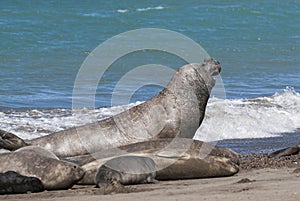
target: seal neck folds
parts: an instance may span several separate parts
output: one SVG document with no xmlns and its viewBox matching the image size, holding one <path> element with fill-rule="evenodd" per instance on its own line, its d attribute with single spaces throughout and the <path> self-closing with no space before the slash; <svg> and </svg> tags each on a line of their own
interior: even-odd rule
<svg viewBox="0 0 300 201">
<path fill-rule="evenodd" d="M 161 133 L 157 136 L 160 138 L 171 137 L 193 138 L 196 131 L 202 122 L 204 117 L 206 105 L 212 89 L 215 84 L 214 76 L 219 74 L 221 70 L 221 66 L 219 62 L 211 58 L 206 58 L 202 64 L 196 63 L 189 64 L 182 67 L 176 72 L 167 86 L 160 94 L 159 96 L 165 96 L 168 102 L 162 105 L 169 105 L 166 108 L 168 115 L 170 122 L 175 121 L 176 128 L 171 129 L 163 129 Z M 160 97 L 161 102 L 164 98 Z M 170 132 L 163 132 L 167 130 Z M 167 98 L 165 94 L 168 94 Z M 172 101 L 170 97 L 173 97 Z"/>
</svg>

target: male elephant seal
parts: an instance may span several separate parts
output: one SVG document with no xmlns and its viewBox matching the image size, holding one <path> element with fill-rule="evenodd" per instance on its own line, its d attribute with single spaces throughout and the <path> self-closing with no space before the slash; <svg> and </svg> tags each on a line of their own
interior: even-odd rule
<svg viewBox="0 0 300 201">
<path fill-rule="evenodd" d="M 172 138 L 177 137 L 192 138 L 203 120 L 207 103 L 212 89 L 215 83 L 213 76 L 218 75 L 221 70 L 221 66 L 219 62 L 211 58 L 206 58 L 202 64 L 196 63 L 186 65 L 180 68 L 173 76 L 171 80 L 166 87 L 157 95 L 148 101 L 131 108 L 126 111 L 109 118 L 90 124 L 69 129 L 31 140 L 24 141 L 13 134 L 4 131 L 0 131 L 0 146 L 7 149 L 14 150 L 25 145 L 37 145 L 45 148 L 60 157 L 81 155 L 96 152 L 105 149 L 143 141 L 153 138 Z"/>
<path fill-rule="evenodd" d="M 29 177 L 21 175 L 18 173 L 13 171 L 9 171 L 4 173 L 0 173 L 0 194 L 12 194 L 23 193 L 32 192 L 30 193 L 36 192 L 40 192 L 44 190 L 44 187 L 41 181 L 37 178 L 33 177 Z"/>
<path fill-rule="evenodd" d="M 163 180 L 185 179 L 200 178 L 230 176 L 236 174 L 239 170 L 239 159 L 238 154 L 229 149 L 222 147 L 217 147 L 197 140 L 176 138 L 174 139 L 160 139 L 137 143 L 120 147 L 117 149 L 109 149 L 92 155 L 98 160 L 93 159 L 89 157 L 77 162 L 81 164 L 85 172 L 84 177 L 79 182 L 79 184 L 87 184 L 91 185 L 94 184 L 94 178 L 99 167 L 108 161 L 121 155 L 124 156 L 138 156 L 150 158 L 156 163 L 156 180 Z"/>
<path fill-rule="evenodd" d="M 122 156 L 118 157 L 109 160 L 100 167 L 97 172 L 95 176 L 94 181 L 97 187 L 104 187 L 107 185 L 119 186 L 120 185 L 138 184 L 149 183 L 155 183 L 155 172 L 156 170 L 154 161 L 151 158 L 139 156 Z"/>
<path fill-rule="evenodd" d="M 34 147 L 28 146 L 9 153 L 4 153 L 0 154 L 0 159 L 1 163 L 0 168 L 0 173 L 4 173 L 8 171 L 14 171 L 24 176 L 31 177 L 35 177 L 39 179 L 47 190 L 62 189 L 67 189 L 73 186 L 77 181 L 81 179 L 84 173 L 82 169 L 76 164 L 63 161 L 61 161 L 52 153 L 42 148 L 38 147 Z"/>
</svg>

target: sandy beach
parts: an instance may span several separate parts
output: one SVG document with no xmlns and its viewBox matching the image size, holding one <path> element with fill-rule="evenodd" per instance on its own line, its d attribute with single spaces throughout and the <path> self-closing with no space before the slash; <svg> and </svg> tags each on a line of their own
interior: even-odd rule
<svg viewBox="0 0 300 201">
<path fill-rule="evenodd" d="M 268 168 L 264 169 L 241 170 L 237 175 L 230 177 L 186 180 L 168 181 L 161 181 L 157 184 L 148 184 L 128 186 L 122 192 L 110 194 L 106 194 L 102 191 L 92 186 L 74 186 L 71 190 L 53 191 L 46 191 L 41 193 L 37 193 L 13 195 L 1 195 L 0 200 L 13 201 L 13 200 L 50 201 L 56 200 L 61 201 L 77 200 L 81 201 L 116 200 L 128 201 L 137 200 L 194 200 L 226 200 L 230 201 L 235 200 L 273 200 L 286 200 L 293 201 L 300 200 L 300 171 L 296 168 L 283 168 L 275 169 Z"/>
</svg>

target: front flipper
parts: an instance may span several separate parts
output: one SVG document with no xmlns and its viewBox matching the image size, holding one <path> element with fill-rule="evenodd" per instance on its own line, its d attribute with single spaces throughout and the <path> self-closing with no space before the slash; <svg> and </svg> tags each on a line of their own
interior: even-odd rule
<svg viewBox="0 0 300 201">
<path fill-rule="evenodd" d="M 25 146 L 27 146 L 29 145 L 25 143 L 25 141 L 13 134 L 6 131 L 4 131 L 0 129 L 0 148 L 6 149 L 12 151 L 13 151 Z"/>
</svg>

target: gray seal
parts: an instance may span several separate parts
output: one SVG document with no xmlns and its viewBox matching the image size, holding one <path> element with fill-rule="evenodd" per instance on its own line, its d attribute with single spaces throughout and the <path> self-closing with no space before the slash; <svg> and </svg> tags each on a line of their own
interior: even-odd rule
<svg viewBox="0 0 300 201">
<path fill-rule="evenodd" d="M 155 176 L 155 172 L 156 170 L 154 161 L 151 158 L 139 156 L 120 156 L 109 160 L 100 166 L 95 176 L 94 181 L 97 187 L 105 187 L 108 185 L 118 186 L 121 185 L 141 184 L 148 183 L 156 183 Z"/>
<path fill-rule="evenodd" d="M 11 150 L 28 145 L 36 145 L 45 148 L 60 157 L 83 155 L 88 153 L 92 153 L 110 148 L 148 140 L 152 138 L 172 138 L 176 137 L 192 139 L 196 131 L 204 118 L 206 106 L 212 89 L 215 84 L 214 76 L 219 74 L 221 70 L 221 66 L 219 62 L 211 58 L 206 58 L 202 64 L 198 63 L 188 64 L 178 69 L 166 87 L 158 94 L 151 99 L 126 111 L 109 118 L 93 123 L 69 129 L 34 139 L 25 141 L 10 133 L 4 131 L 0 131 L 0 147 Z"/>
<path fill-rule="evenodd" d="M 41 181 L 43 185 L 46 190 L 65 189 L 71 188 L 77 181 L 81 179 L 84 173 L 81 167 L 76 164 L 64 161 L 59 160 L 54 154 L 42 148 L 38 147 L 33 147 L 29 146 L 17 150 L 13 152 L 5 153 L 0 154 L 0 159 L 1 163 L 0 168 L 0 173 L 4 173 L 8 171 L 13 171 L 24 176 L 37 178 Z"/>
<path fill-rule="evenodd" d="M 268 153 L 268 157 L 271 158 L 278 158 L 282 157 L 287 156 L 295 155 L 300 153 L 300 142 L 299 144 L 291 147 L 289 147 L 282 149 L 274 151 L 270 153 Z"/>
<path fill-rule="evenodd" d="M 127 155 L 131 156 L 137 156 L 150 158 L 155 162 L 156 170 L 156 175 L 155 179 L 160 180 L 190 179 L 203 178 L 229 176 L 236 174 L 239 170 L 239 157 L 237 153 L 227 148 L 214 146 L 204 142 L 196 140 L 180 138 L 173 139 L 159 139 L 122 146 L 117 149 L 109 149 L 98 153 L 94 153 L 92 156 L 87 156 L 78 160 L 77 163 L 81 164 L 85 172 L 84 177 L 77 183 L 79 184 L 94 185 L 94 178 L 99 167 L 108 161 L 114 158 Z"/>
<path fill-rule="evenodd" d="M 44 190 L 44 187 L 41 181 L 37 178 L 24 176 L 16 172 L 12 171 L 9 171 L 4 173 L 0 173 L 0 194 L 14 194 L 31 192 L 32 193 L 36 192 L 40 192 Z"/>
</svg>

